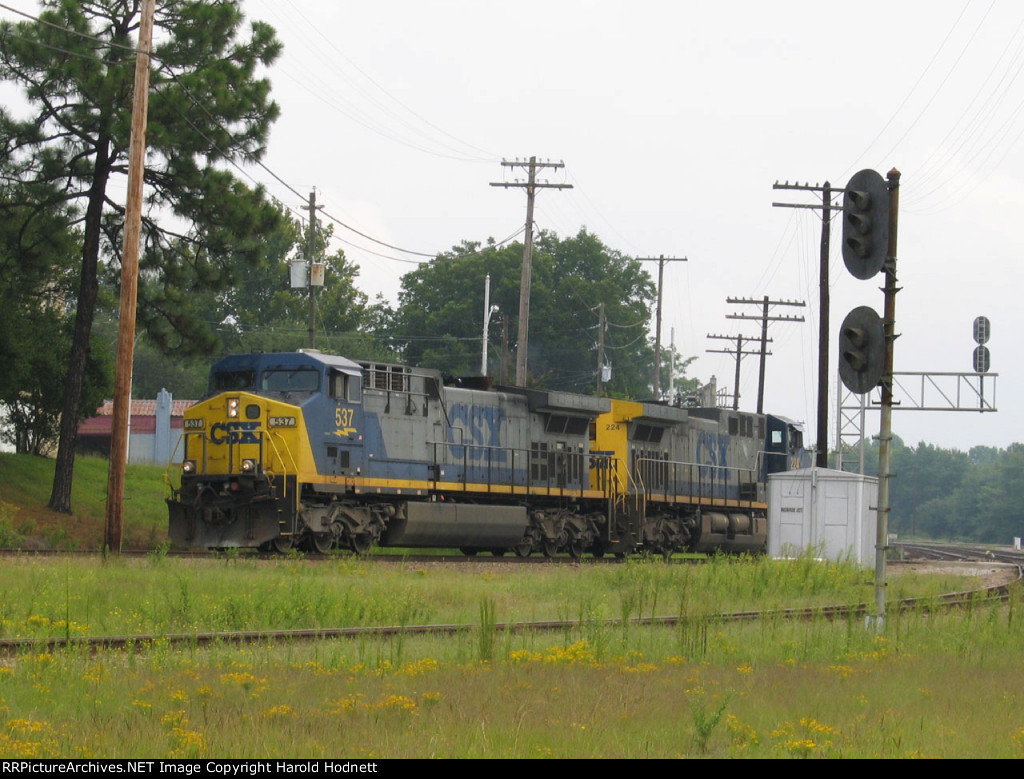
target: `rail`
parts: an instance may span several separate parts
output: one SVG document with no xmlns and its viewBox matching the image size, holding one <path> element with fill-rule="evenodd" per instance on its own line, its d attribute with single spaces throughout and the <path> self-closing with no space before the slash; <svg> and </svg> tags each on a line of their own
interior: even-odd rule
<svg viewBox="0 0 1024 779">
<path fill-rule="evenodd" d="M 471 623 L 425 625 L 404 625 L 218 632 L 162 633 L 109 636 L 77 636 L 0 639 L 0 655 L 78 648 L 93 650 L 121 649 L 139 652 L 154 649 L 164 650 L 168 645 L 201 646 L 222 643 L 251 644 L 257 642 L 338 639 L 419 635 L 448 635 L 480 631 L 483 626 Z M 871 613 L 869 604 L 862 603 L 850 605 L 832 605 L 745 611 L 640 617 L 599 621 L 585 620 L 551 620 L 491 624 L 490 629 L 499 633 L 529 633 L 600 627 L 608 629 L 630 626 L 673 627 L 688 623 L 717 624 L 763 620 L 848 620 L 852 617 L 859 618 Z M 1017 565 L 1017 579 L 1012 585 L 1007 583 L 924 598 L 906 598 L 890 603 L 888 610 L 892 614 L 930 610 L 974 609 L 981 598 L 990 598 L 994 603 L 1010 600 L 1011 587 L 1018 587 L 1024 575 Z"/>
</svg>

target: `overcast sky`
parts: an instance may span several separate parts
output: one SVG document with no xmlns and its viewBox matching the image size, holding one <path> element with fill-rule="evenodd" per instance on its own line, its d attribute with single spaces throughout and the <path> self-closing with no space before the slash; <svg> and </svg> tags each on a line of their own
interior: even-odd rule
<svg viewBox="0 0 1024 779">
<path fill-rule="evenodd" d="M 782 308 L 772 313 L 806 316 L 806 324 L 775 323 L 767 373 L 765 410 L 805 421 L 813 441 L 815 415 L 820 211 L 772 208 L 773 200 L 814 203 L 810 193 L 772 192 L 775 180 L 843 185 L 860 168 L 902 171 L 896 371 L 970 372 L 975 316 L 989 316 L 997 414 L 896 411 L 893 429 L 911 445 L 923 441 L 959 449 L 1024 441 L 1019 395 L 1024 373 L 1012 333 L 1022 331 L 1021 209 L 1024 202 L 1024 4 L 1013 2 L 735 2 L 723 3 L 560 0 L 556 2 L 245 0 L 247 15 L 273 25 L 285 50 L 269 73 L 282 112 L 268 146 L 265 164 L 304 197 L 314 186 L 326 213 L 385 243 L 431 255 L 468 240 L 504 239 L 523 225 L 525 194 L 488 186 L 506 175 L 500 160 L 530 157 L 565 161 L 565 169 L 549 176 L 575 188 L 538 194 L 535 225 L 568 237 L 584 226 L 625 255 L 689 257 L 666 267 L 664 343 L 674 327 L 677 349 L 698 358 L 689 373 L 732 389 L 734 358 L 704 351 L 724 346 L 706 333 L 757 335 L 758 324 L 725 319 L 728 313 L 755 313 L 753 308 L 726 305 L 727 296 L 805 300 L 806 309 Z M 337 226 L 346 254 L 360 266 L 363 291 L 394 300 L 401 275 L 423 258 L 382 247 Z M 881 277 L 862 282 L 847 274 L 839 252 L 841 223 L 833 220 L 831 353 L 835 375 L 837 328 L 848 310 L 860 304 L 882 310 Z M 742 361 L 741 409 L 754 410 L 757 392 L 757 358 Z M 251 174 L 296 210 L 303 201 L 257 168 Z M 835 377 L 829 413 L 834 441 Z M 877 413 L 869 417 L 868 431 L 877 434 Z"/>
</svg>

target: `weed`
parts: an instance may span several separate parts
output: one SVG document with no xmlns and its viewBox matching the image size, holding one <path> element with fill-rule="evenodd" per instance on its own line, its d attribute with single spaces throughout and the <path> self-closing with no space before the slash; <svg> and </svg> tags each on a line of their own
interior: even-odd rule
<svg viewBox="0 0 1024 779">
<path fill-rule="evenodd" d="M 705 754 L 708 750 L 708 743 L 713 732 L 721 722 L 728 705 L 728 700 L 723 701 L 717 708 L 708 705 L 707 697 L 702 690 L 689 697 L 690 706 L 693 728 L 693 736 L 694 742 L 700 752 Z"/>
<path fill-rule="evenodd" d="M 166 561 L 171 545 L 169 541 L 163 541 L 152 548 L 147 554 L 148 563 L 153 566 L 162 564 Z"/>
<path fill-rule="evenodd" d="M 480 614 L 477 659 L 482 662 L 489 662 L 493 661 L 496 636 L 495 600 L 485 598 L 480 601 L 479 616 Z"/>
</svg>

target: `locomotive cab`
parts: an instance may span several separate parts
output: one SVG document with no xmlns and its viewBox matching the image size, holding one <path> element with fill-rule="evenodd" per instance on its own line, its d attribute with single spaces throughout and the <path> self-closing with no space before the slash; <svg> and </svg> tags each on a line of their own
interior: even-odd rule
<svg viewBox="0 0 1024 779">
<path fill-rule="evenodd" d="M 184 546 L 287 546 L 303 529 L 299 514 L 301 486 L 316 472 L 357 473 L 362 469 L 362 371 L 355 362 L 311 352 L 277 354 L 232 355 L 212 366 L 208 395 L 186 413 L 184 423 L 184 454 L 180 487 L 168 501 L 170 517 L 169 532 L 173 543 Z"/>
</svg>

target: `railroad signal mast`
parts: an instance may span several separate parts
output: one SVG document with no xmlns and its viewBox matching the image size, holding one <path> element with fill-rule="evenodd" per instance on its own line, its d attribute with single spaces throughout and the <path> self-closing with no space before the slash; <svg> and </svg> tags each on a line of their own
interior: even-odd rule
<svg viewBox="0 0 1024 779">
<path fill-rule="evenodd" d="M 883 632 L 886 606 L 886 556 L 888 541 L 889 490 L 892 434 L 891 425 L 893 373 L 893 347 L 895 339 L 895 317 L 897 234 L 900 172 L 893 167 L 885 181 L 875 170 L 862 170 L 851 177 L 844 192 L 842 255 L 847 268 L 857 279 L 870 279 L 881 270 L 885 271 L 884 312 L 881 320 L 871 307 L 859 307 L 848 314 L 841 329 L 839 349 L 840 378 L 851 391 L 862 393 L 881 385 L 881 420 L 879 438 L 879 456 L 875 588 L 875 627 L 878 632 Z"/>
</svg>

